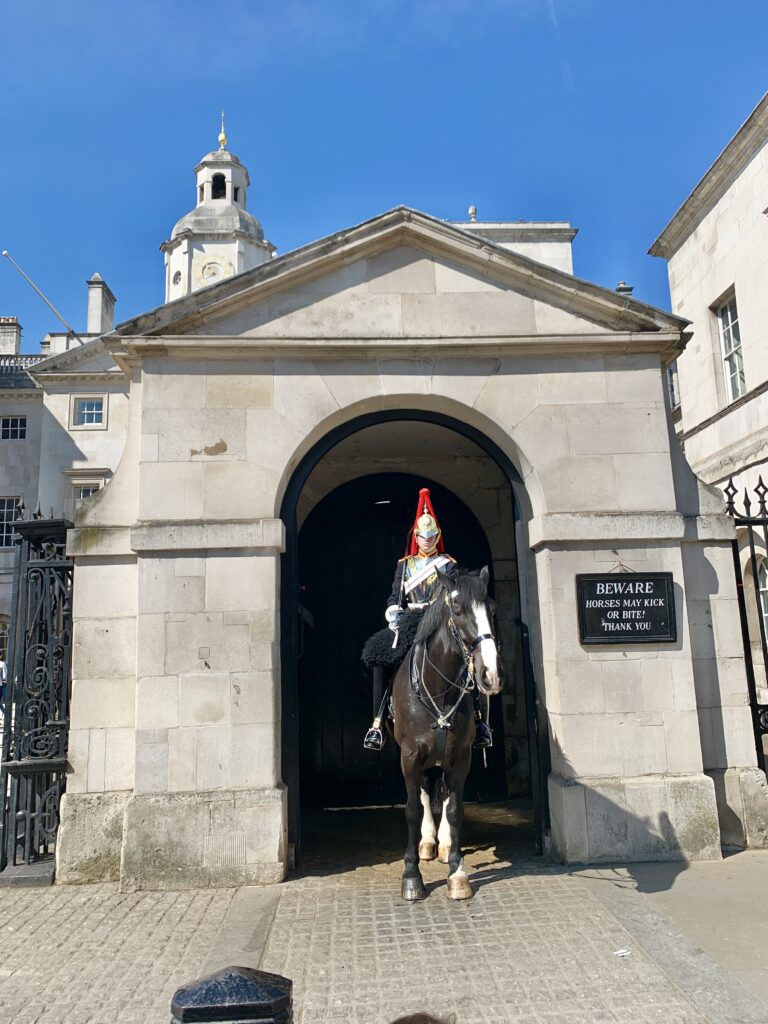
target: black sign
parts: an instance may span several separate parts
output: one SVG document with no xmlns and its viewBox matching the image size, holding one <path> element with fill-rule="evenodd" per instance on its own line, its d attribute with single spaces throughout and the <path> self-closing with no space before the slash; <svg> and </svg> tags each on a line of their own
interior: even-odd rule
<svg viewBox="0 0 768 1024">
<path fill-rule="evenodd" d="M 672 574 L 667 572 L 653 573 L 580 574 L 576 576 L 576 584 L 580 640 L 582 644 L 641 643 L 654 643 L 675 642 L 677 638 Z"/>
</svg>

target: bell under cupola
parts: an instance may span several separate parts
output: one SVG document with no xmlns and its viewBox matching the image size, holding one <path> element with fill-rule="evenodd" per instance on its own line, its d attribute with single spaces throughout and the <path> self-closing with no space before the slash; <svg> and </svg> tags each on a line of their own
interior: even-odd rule
<svg viewBox="0 0 768 1024">
<path fill-rule="evenodd" d="M 247 169 L 234 154 L 228 151 L 223 112 L 219 138 L 219 148 L 205 155 L 195 169 L 197 202 L 195 208 L 177 222 L 169 239 L 160 246 L 165 256 L 166 278 L 166 302 L 177 299 L 270 260 L 276 248 L 266 239 L 260 222 L 246 210 L 247 194 L 250 183 Z"/>
</svg>

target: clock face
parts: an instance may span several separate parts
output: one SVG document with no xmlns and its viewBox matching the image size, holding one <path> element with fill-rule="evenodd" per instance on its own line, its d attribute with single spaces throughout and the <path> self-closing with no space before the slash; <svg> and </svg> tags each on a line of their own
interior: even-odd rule
<svg viewBox="0 0 768 1024">
<path fill-rule="evenodd" d="M 234 273 L 234 267 L 230 261 L 213 256 L 209 256 L 203 255 L 196 264 L 194 274 L 196 282 L 199 287 L 203 287 L 214 284 L 218 281 L 230 276 Z"/>
</svg>

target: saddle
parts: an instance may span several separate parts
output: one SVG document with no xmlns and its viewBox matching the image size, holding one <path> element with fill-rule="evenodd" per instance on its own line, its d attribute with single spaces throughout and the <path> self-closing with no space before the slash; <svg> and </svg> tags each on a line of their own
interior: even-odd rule
<svg viewBox="0 0 768 1024">
<path fill-rule="evenodd" d="M 361 653 L 361 659 L 366 669 L 371 670 L 377 667 L 391 670 L 398 667 L 401 663 L 415 639 L 418 628 L 424 613 L 424 609 L 405 610 L 401 613 L 399 623 L 398 642 L 396 647 L 392 647 L 394 636 L 393 632 L 388 628 L 381 629 L 366 640 Z"/>
</svg>

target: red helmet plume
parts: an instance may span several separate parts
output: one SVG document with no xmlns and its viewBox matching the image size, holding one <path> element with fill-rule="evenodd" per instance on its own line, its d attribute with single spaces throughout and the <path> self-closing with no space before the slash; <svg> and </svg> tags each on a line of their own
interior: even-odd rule
<svg viewBox="0 0 768 1024">
<path fill-rule="evenodd" d="M 406 555 L 416 555 L 419 551 L 416 536 L 416 532 L 426 535 L 434 534 L 437 538 L 436 543 L 436 550 L 441 553 L 445 550 L 441 531 L 432 505 L 429 488 L 422 488 L 419 493 L 418 501 L 415 518 L 406 543 Z"/>
</svg>

